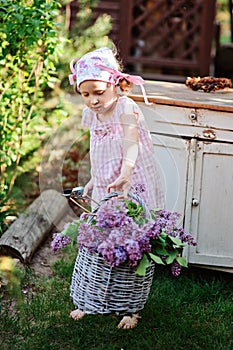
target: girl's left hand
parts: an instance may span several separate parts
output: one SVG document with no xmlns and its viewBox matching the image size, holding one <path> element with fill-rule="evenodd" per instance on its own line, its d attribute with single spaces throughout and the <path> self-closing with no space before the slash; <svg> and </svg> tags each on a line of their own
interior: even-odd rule
<svg viewBox="0 0 233 350">
<path fill-rule="evenodd" d="M 127 199 L 128 195 L 129 192 L 131 187 L 131 183 L 130 183 L 129 179 L 123 176 L 119 176 L 116 180 L 107 186 L 107 192 L 110 193 L 111 191 L 112 190 L 117 192 L 119 191 L 124 193 L 120 196 L 118 197 L 122 198 Z"/>
</svg>

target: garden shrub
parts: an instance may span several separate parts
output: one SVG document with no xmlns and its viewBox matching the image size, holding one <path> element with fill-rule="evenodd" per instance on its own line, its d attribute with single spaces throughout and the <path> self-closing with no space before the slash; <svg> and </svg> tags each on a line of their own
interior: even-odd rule
<svg viewBox="0 0 233 350">
<path fill-rule="evenodd" d="M 65 81 L 64 87 L 68 88 L 69 61 L 76 56 L 80 57 L 88 51 L 110 43 L 107 34 L 111 27 L 110 16 L 106 15 L 99 16 L 94 22 L 92 10 L 99 0 L 84 0 L 78 1 L 79 5 L 77 16 L 76 25 L 68 30 L 65 25 L 70 12 L 63 9 L 70 9 L 71 0 L 0 0 L 0 19 L 1 23 L 0 34 L 0 101 L 1 105 L 0 112 L 0 233 L 1 235 L 4 221 L 6 216 L 14 212 L 12 206 L 15 202 L 15 183 L 21 174 L 31 171 L 36 165 L 35 151 L 40 147 L 43 139 L 49 136 L 46 124 L 49 118 L 49 112 L 56 119 L 56 123 L 63 118 L 68 116 L 62 105 L 50 110 L 44 108 L 46 96 L 54 86 L 58 87 L 54 93 L 59 95 L 60 81 Z"/>
<path fill-rule="evenodd" d="M 14 1 L 0 0 L 0 7 L 1 24 L 0 37 L 1 42 L 0 51 L 0 93 L 1 91 L 0 129 L 0 199 L 2 199 L 0 206 L 1 215 L 0 220 L 3 220 L 5 211 L 3 207 L 11 192 L 16 179 L 22 169 L 20 169 L 20 163 L 21 159 L 38 147 L 39 138 L 34 134 L 39 134 L 35 123 L 32 122 L 35 117 L 40 118 L 43 99 L 43 88 L 49 84 L 51 85 L 55 79 L 55 67 L 54 62 L 58 56 L 59 48 L 59 39 L 57 32 L 55 20 L 57 16 L 57 12 L 59 4 L 56 0 L 12 0 Z"/>
</svg>

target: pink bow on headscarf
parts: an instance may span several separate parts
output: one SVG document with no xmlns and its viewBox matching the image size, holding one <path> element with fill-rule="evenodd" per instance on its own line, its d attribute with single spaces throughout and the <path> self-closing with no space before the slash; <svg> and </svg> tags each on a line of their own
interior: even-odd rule
<svg viewBox="0 0 233 350">
<path fill-rule="evenodd" d="M 149 102 L 147 98 L 144 86 L 143 86 L 145 82 L 141 76 L 131 75 L 123 73 L 115 69 L 111 68 L 108 67 L 98 63 L 95 63 L 95 66 L 107 71 L 112 74 L 116 81 L 115 85 L 117 85 L 118 84 L 120 80 L 125 79 L 133 84 L 138 85 L 140 86 L 144 99 L 145 103 L 149 105 L 151 105 L 154 103 Z"/>
<path fill-rule="evenodd" d="M 70 69 L 72 73 L 72 74 L 69 75 L 69 79 L 70 85 L 74 85 L 75 81 L 74 83 L 74 79 L 76 79 L 77 75 L 76 77 L 76 72 L 74 66 L 74 62 L 78 61 L 79 59 L 77 58 L 75 58 L 71 60 L 70 65 Z"/>
</svg>

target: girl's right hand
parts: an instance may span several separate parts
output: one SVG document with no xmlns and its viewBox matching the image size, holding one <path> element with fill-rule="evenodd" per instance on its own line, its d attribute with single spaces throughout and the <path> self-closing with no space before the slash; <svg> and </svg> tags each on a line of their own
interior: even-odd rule
<svg viewBox="0 0 233 350">
<path fill-rule="evenodd" d="M 131 185 L 129 178 L 124 176 L 120 175 L 115 181 L 107 186 L 107 192 L 110 193 L 111 191 L 112 190 L 116 192 L 121 191 L 119 192 L 123 192 L 123 194 L 117 197 L 127 199 L 129 191 L 130 191 Z"/>
</svg>

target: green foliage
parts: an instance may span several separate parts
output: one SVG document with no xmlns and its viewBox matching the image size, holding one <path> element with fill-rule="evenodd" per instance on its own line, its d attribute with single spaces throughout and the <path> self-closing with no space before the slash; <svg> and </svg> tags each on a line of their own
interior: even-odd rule
<svg viewBox="0 0 233 350">
<path fill-rule="evenodd" d="M 39 147 L 40 143 L 39 132 L 33 119 L 42 117 L 43 94 L 43 88 L 54 81 L 55 68 L 54 63 L 59 51 L 59 40 L 57 33 L 55 20 L 57 15 L 58 2 L 54 0 L 50 1 L 44 0 L 16 0 L 12 1 L 0 0 L 1 27 L 0 36 L 1 41 L 0 52 L 0 90 L 1 94 L 0 127 L 0 189 L 1 195 L 7 198 L 12 189 L 16 179 L 21 170 L 19 166 L 22 158 L 25 157 Z M 2 212 L 3 206 L 1 203 L 0 208 Z"/>
<path fill-rule="evenodd" d="M 70 30 L 65 33 L 68 40 L 64 42 L 64 51 L 67 53 L 60 58 L 58 68 L 60 72 L 60 76 L 62 81 L 62 86 L 67 89 L 71 88 L 67 79 L 68 74 L 70 74 L 69 67 L 70 60 L 75 57 L 80 57 L 89 51 L 99 48 L 103 46 L 111 46 L 112 44 L 107 35 L 111 29 L 112 25 L 110 16 L 106 14 L 100 15 L 94 22 L 93 17 L 93 11 L 97 4 L 98 4 L 99 0 L 82 0 L 78 1 L 79 5 L 79 10 L 76 16 L 76 21 L 74 27 L 70 26 L 70 18 L 66 18 L 66 25 L 62 27 Z M 70 1 L 65 0 L 66 6 L 68 10 Z"/>
<path fill-rule="evenodd" d="M 144 214 L 143 207 L 140 205 L 138 205 L 134 202 L 130 200 L 125 200 L 126 205 L 127 209 L 127 216 L 131 217 L 136 223 L 140 225 L 141 224 L 144 222 Z"/>
<path fill-rule="evenodd" d="M 75 242 L 77 238 L 77 234 L 79 226 L 82 222 L 83 221 L 77 220 L 76 220 L 72 222 L 67 225 L 65 225 L 63 232 L 63 233 L 65 236 L 69 236 L 72 240 L 72 244 L 73 243 Z"/>
<path fill-rule="evenodd" d="M 227 43 L 231 42 L 231 27 L 229 5 L 229 0 L 217 0 L 216 5 L 216 21 L 219 25 L 220 23 L 220 43 Z"/>
<path fill-rule="evenodd" d="M 149 257 L 157 264 L 165 265 L 169 265 L 176 261 L 183 267 L 188 267 L 186 259 L 181 256 L 184 246 L 181 240 L 177 237 L 173 237 L 162 231 L 159 237 L 156 239 L 151 240 L 152 250 L 151 248 L 152 253 L 144 254 L 143 258 L 140 262 L 136 272 L 140 275 L 144 276 L 146 272 L 146 268 L 148 267 L 149 263 Z"/>
<path fill-rule="evenodd" d="M 82 55 L 88 51 L 89 51 L 107 44 L 109 41 L 107 35 L 111 28 L 111 17 L 105 14 L 98 17 L 96 21 L 93 24 L 93 8 L 98 4 L 99 0 L 83 0 L 79 2 L 80 8 L 77 14 L 77 18 L 76 25 L 70 32 L 70 39 L 72 42 L 75 51 Z"/>
<path fill-rule="evenodd" d="M 68 83 L 69 63 L 72 57 L 80 56 L 90 49 L 109 44 L 107 34 L 111 28 L 110 17 L 105 15 L 99 17 L 94 24 L 92 8 L 97 4 L 97 0 L 85 0 L 79 1 L 79 10 L 77 16 L 77 26 L 68 31 L 66 25 L 70 20 L 69 16 L 70 0 L 0 0 L 0 16 L 1 20 L 0 39 L 0 101 L 1 105 L 0 116 L 0 234 L 4 218 L 12 212 L 12 207 L 16 202 L 10 196 L 15 196 L 15 189 L 19 176 L 36 168 L 41 159 L 36 152 L 40 147 L 42 143 L 64 119 L 69 117 L 69 113 L 63 103 L 60 103 L 63 95 L 60 89 L 60 81 L 64 81 L 65 90 L 72 90 Z M 50 96 L 58 102 L 51 108 L 48 100 Z M 59 11 L 62 4 L 63 10 Z"/>
</svg>

